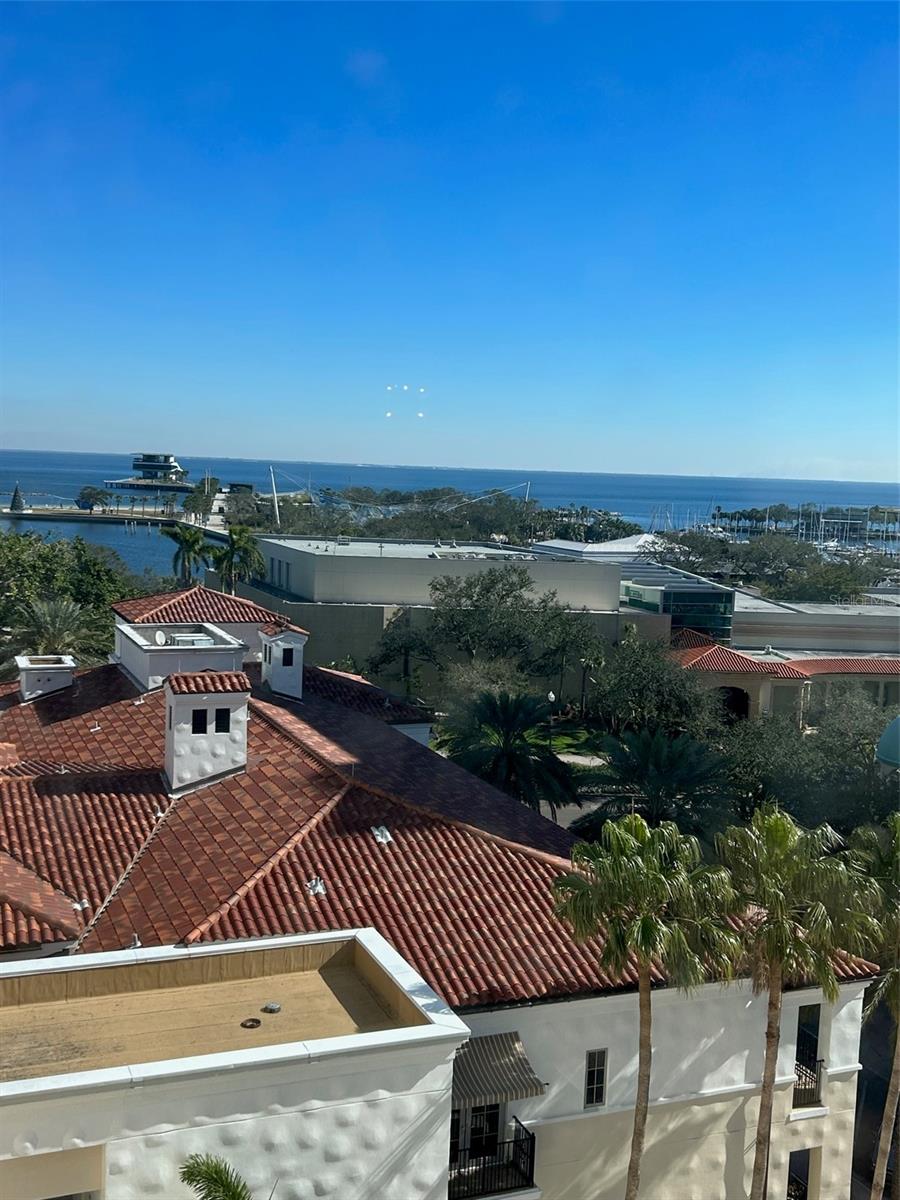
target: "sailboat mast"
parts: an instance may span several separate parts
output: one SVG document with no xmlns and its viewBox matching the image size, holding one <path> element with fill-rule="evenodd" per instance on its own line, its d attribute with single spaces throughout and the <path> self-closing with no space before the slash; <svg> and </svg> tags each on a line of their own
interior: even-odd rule
<svg viewBox="0 0 900 1200">
<path fill-rule="evenodd" d="M 273 502 L 274 514 L 275 518 L 276 528 L 280 529 L 280 517 L 277 494 L 274 477 L 274 470 L 272 466 L 270 466 L 270 474 Z"/>
</svg>

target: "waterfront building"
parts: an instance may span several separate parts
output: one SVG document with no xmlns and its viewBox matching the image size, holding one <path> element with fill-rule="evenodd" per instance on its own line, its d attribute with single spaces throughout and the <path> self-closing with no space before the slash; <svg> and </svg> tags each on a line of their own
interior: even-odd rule
<svg viewBox="0 0 900 1200">
<path fill-rule="evenodd" d="M 167 494 L 188 494 L 194 489 L 187 481 L 188 472 L 176 461 L 175 455 L 143 452 L 134 455 L 132 462 L 133 475 L 125 478 L 104 481 L 104 487 L 111 489 L 142 493 L 149 492 Z"/>
<path fill-rule="evenodd" d="M 0 973 L 0 994 L 18 1007 L 5 1018 L 23 1037 L 5 1040 L 0 1185 L 13 1180 L 18 1200 L 54 1200 L 76 1189 L 94 1200 L 179 1195 L 171 1181 L 184 1154 L 214 1146 L 259 1182 L 282 1171 L 285 1197 L 463 1199 L 515 1193 L 519 1200 L 620 1200 L 636 1086 L 638 1012 L 633 971 L 615 977 L 599 966 L 597 944 L 577 944 L 553 914 L 551 884 L 569 865 L 572 835 L 393 728 L 392 699 L 374 705 L 363 681 L 305 667 L 306 633 L 236 599 L 193 590 L 118 607 L 117 658 L 34 697 L 34 670 L 24 700 L 19 681 L 0 687 L 0 941 L 7 964 Z M 732 1200 L 747 1193 L 762 1066 L 766 1001 L 743 980 L 682 995 L 656 974 L 653 1079 L 641 1191 L 650 1200 Z M 770 1196 L 786 1197 L 789 1173 L 806 1164 L 810 1200 L 844 1200 L 848 1195 L 863 991 L 877 969 L 857 958 L 841 957 L 839 1001 L 830 1005 L 815 988 L 799 987 L 785 994 L 769 1173 Z M 295 984 L 341 1022 L 336 1051 L 316 1040 L 329 1032 L 314 1023 L 276 1045 L 260 1008 L 291 993 L 290 966 L 264 958 L 311 936 L 328 948 L 345 936 L 364 941 L 350 976 L 326 998 L 310 975 Z M 231 1019 L 221 1045 L 201 1020 L 190 1056 L 184 1032 L 243 952 L 262 956 L 260 989 L 246 976 L 260 1038 L 246 1052 Z M 99 1006 L 81 1038 L 41 1041 L 42 1018 L 62 1036 L 82 999 Z M 361 975 L 393 1018 L 386 1028 L 372 1028 L 352 974 Z M 391 1144 L 369 1137 L 380 1104 L 390 1117 Z M 60 1174 L 77 1150 L 86 1172 L 67 1187 Z M 173 1006 L 149 1031 L 136 1030 L 148 1011 Z M 258 650 L 235 631 L 255 623 Z M 357 930 L 380 933 L 399 960 Z M 47 1075 L 51 1056 L 69 1078 Z M 417 1041 L 421 1076 L 409 1071 Z"/>
</svg>

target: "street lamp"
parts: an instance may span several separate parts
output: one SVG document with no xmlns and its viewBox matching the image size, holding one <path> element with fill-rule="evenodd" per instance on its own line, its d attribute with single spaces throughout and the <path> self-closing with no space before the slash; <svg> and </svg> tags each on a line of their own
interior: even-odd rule
<svg viewBox="0 0 900 1200">
<path fill-rule="evenodd" d="M 549 742 L 549 747 L 551 754 L 553 751 L 552 709 L 553 704 L 555 703 L 556 697 L 552 690 L 548 692 L 547 697 L 550 707 L 550 712 L 548 718 Z"/>
</svg>

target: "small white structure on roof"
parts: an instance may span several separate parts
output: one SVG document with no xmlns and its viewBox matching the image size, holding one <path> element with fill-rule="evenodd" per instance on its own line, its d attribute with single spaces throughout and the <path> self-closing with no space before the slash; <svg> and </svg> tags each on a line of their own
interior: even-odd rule
<svg viewBox="0 0 900 1200">
<path fill-rule="evenodd" d="M 193 1194 L 179 1180 L 179 1169 L 191 1153 L 221 1156 L 241 1173 L 256 1196 L 268 1196 L 279 1178 L 285 1195 L 363 1200 L 374 1195 L 433 1200 L 446 1196 L 453 1055 L 470 1031 L 377 932 L 367 929 L 216 944 L 121 951 L 0 966 L 0 1196 L 39 1200 L 76 1194 L 108 1200 L 187 1199 Z M 42 1020 L 42 1038 L 26 1038 L 21 1030 Z"/>
<path fill-rule="evenodd" d="M 19 672 L 19 682 L 23 701 L 29 701 L 70 686 L 73 681 L 76 668 L 76 659 L 67 655 L 16 655 L 14 660 Z"/>
<path fill-rule="evenodd" d="M 262 651 L 261 664 L 262 681 L 276 693 L 301 701 L 303 694 L 303 676 L 304 650 L 308 637 L 306 633 L 290 626 L 281 627 L 269 625 L 260 627 L 259 634 Z"/>
<path fill-rule="evenodd" d="M 171 675 L 166 681 L 165 775 L 169 787 L 173 792 L 200 785 L 244 769 L 247 763 L 247 741 L 249 681 L 243 672 L 201 672 Z"/>
</svg>

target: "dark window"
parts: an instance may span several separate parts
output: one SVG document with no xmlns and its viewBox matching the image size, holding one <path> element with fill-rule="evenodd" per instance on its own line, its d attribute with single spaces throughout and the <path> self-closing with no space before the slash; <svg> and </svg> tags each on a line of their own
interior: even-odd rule
<svg viewBox="0 0 900 1200">
<path fill-rule="evenodd" d="M 208 725 L 208 714 L 206 709 L 194 709 L 192 712 L 192 734 L 206 734 Z"/>
<path fill-rule="evenodd" d="M 497 1103 L 489 1105 L 475 1106 L 471 1109 L 470 1136 L 470 1158 L 490 1157 L 496 1155 L 499 1142 L 500 1107 Z"/>
<path fill-rule="evenodd" d="M 460 1135 L 461 1117 L 460 1110 L 456 1109 L 451 1112 L 450 1141 L 450 1161 L 451 1165 L 456 1165 L 459 1160 L 460 1144 Z"/>
<path fill-rule="evenodd" d="M 585 1097 L 585 1106 L 603 1105 L 605 1101 L 605 1083 L 607 1051 L 604 1049 L 588 1051 L 586 1058 Z"/>
<path fill-rule="evenodd" d="M 226 733 L 230 732 L 230 710 L 227 708 L 217 708 L 215 711 L 215 733 Z"/>
<path fill-rule="evenodd" d="M 282 651 L 282 667 L 289 667 L 293 666 L 294 660 L 294 648 L 284 648 Z"/>
</svg>

